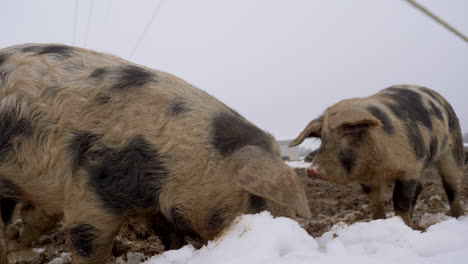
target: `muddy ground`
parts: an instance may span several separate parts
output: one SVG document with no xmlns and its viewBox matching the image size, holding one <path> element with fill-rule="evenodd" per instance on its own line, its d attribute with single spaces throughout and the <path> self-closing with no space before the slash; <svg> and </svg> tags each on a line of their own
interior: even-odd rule
<svg viewBox="0 0 468 264">
<path fill-rule="evenodd" d="M 349 224 L 361 221 L 371 221 L 367 197 L 362 193 L 360 185 L 352 184 L 343 186 L 325 182 L 320 180 L 307 178 L 304 169 L 296 169 L 305 184 L 313 219 L 304 223 L 305 228 L 312 236 L 317 237 L 327 231 L 335 224 L 342 222 Z M 125 224 L 116 238 L 111 258 L 107 261 L 110 263 L 135 263 L 165 251 L 159 240 L 144 221 L 134 219 Z M 59 227 L 48 235 L 43 236 L 29 247 L 20 246 L 13 241 L 9 241 L 10 263 L 24 264 L 51 263 L 68 263 L 69 256 L 65 240 L 65 233 L 63 227 Z M 427 227 L 435 223 L 433 219 L 441 219 L 429 216 L 436 214 L 447 214 L 449 210 L 447 199 L 442 187 L 439 175 L 434 170 L 428 170 L 423 181 L 423 190 L 417 203 L 414 219 L 421 227 Z M 465 169 L 462 190 L 462 204 L 468 213 L 468 165 Z M 386 192 L 386 208 L 387 216 L 393 216 L 391 200 L 391 185 Z M 21 219 L 16 218 L 16 226 L 21 229 Z"/>
</svg>

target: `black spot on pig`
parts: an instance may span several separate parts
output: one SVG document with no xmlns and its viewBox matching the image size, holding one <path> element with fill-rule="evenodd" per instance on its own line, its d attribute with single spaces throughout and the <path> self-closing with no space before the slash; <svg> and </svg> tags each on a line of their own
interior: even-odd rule
<svg viewBox="0 0 468 264">
<path fill-rule="evenodd" d="M 347 148 L 339 152 L 338 157 L 341 164 L 344 167 L 348 174 L 350 174 L 355 165 L 356 159 L 356 154 L 354 150 L 350 148 Z"/>
<path fill-rule="evenodd" d="M 437 154 L 438 148 L 438 140 L 437 138 L 433 136 L 431 139 L 429 147 L 429 151 L 426 158 L 425 165 L 426 167 L 430 165 L 434 159 Z"/>
<path fill-rule="evenodd" d="M 164 157 L 148 142 L 142 137 L 138 136 L 132 140 L 121 150 L 109 149 L 103 149 L 99 151 L 93 151 L 85 158 L 90 161 L 85 165 L 89 174 L 89 184 L 94 190 L 103 203 L 113 214 L 121 216 L 136 208 L 148 209 L 158 206 L 159 194 L 168 173 L 164 165 Z M 88 142 L 94 139 L 92 136 L 87 135 L 82 139 L 83 143 L 80 150 L 84 150 L 89 147 Z M 82 157 L 78 162 L 84 159 Z"/>
<path fill-rule="evenodd" d="M 6 54 L 0 54 L 0 85 L 3 82 L 5 82 L 8 75 L 8 71 L 6 69 L 2 69 L 2 64 L 3 64 L 7 61 L 8 57 L 8 55 Z"/>
<path fill-rule="evenodd" d="M 394 130 L 394 128 L 391 120 L 387 114 L 379 108 L 374 106 L 371 106 L 367 107 L 367 109 L 372 115 L 378 119 L 379 119 L 383 126 L 384 131 L 388 134 L 393 134 Z"/>
<path fill-rule="evenodd" d="M 31 52 L 36 53 L 36 54 L 40 52 L 43 47 L 36 45 L 32 45 L 25 47 L 20 51 L 25 52 Z"/>
<path fill-rule="evenodd" d="M 32 45 L 24 47 L 21 51 L 24 52 L 31 52 L 35 54 L 33 55 L 54 55 L 59 58 L 65 59 L 71 57 L 73 54 L 73 48 L 69 46 L 61 45 L 51 45 L 45 46 L 33 45 Z"/>
<path fill-rule="evenodd" d="M 447 176 L 441 175 L 441 177 L 444 189 L 446 193 L 448 200 L 450 204 L 454 201 L 455 197 L 455 191 L 451 185 L 447 182 L 446 177 Z"/>
<path fill-rule="evenodd" d="M 210 228 L 215 229 L 222 227 L 226 219 L 225 216 L 229 211 L 229 209 L 223 208 L 215 208 L 208 214 L 207 223 Z"/>
<path fill-rule="evenodd" d="M 3 53 L 0 53 L 0 68 L 4 62 L 5 63 L 8 57 L 8 55 Z"/>
<path fill-rule="evenodd" d="M 222 155 L 226 157 L 243 147 L 248 145 L 257 146 L 267 151 L 271 151 L 271 144 L 265 132 L 236 116 L 229 114 L 218 114 L 212 121 L 212 144 Z"/>
<path fill-rule="evenodd" d="M 202 240 L 199 234 L 195 232 L 193 227 L 191 223 L 184 215 L 181 209 L 174 207 L 170 209 L 170 218 L 177 232 L 179 232 L 193 240 L 198 241 L 202 241 Z"/>
<path fill-rule="evenodd" d="M 407 122 L 405 126 L 408 139 L 409 143 L 412 147 L 414 152 L 417 159 L 420 160 L 426 157 L 426 145 L 425 145 L 419 128 L 415 123 Z"/>
<path fill-rule="evenodd" d="M 438 119 L 441 121 L 443 121 L 444 120 L 442 112 L 432 101 L 429 101 L 429 104 L 431 108 L 433 113 L 436 117 Z"/>
<path fill-rule="evenodd" d="M 0 198 L 0 213 L 1 219 L 5 225 L 9 223 L 13 214 L 14 211 L 17 203 L 17 200 L 9 198 Z"/>
<path fill-rule="evenodd" d="M 109 73 L 109 70 L 105 68 L 98 68 L 94 70 L 93 70 L 90 75 L 89 77 L 93 79 L 101 80 L 102 79 Z"/>
<path fill-rule="evenodd" d="M 453 142 L 452 153 L 453 157 L 457 164 L 461 167 L 464 163 L 463 142 L 461 131 L 458 118 L 455 113 L 452 107 L 447 103 L 444 107 L 448 117 L 448 124 Z"/>
<path fill-rule="evenodd" d="M 91 225 L 87 224 L 78 224 L 69 229 L 71 243 L 75 251 L 78 256 L 87 257 L 91 256 L 95 252 L 96 246 L 96 240 L 99 232 L 96 228 Z"/>
<path fill-rule="evenodd" d="M 180 99 L 176 99 L 178 100 L 174 100 L 169 106 L 169 114 L 173 116 L 177 116 L 187 112 L 189 111 L 189 109 L 186 102 Z"/>
<path fill-rule="evenodd" d="M 141 87 L 150 82 L 156 82 L 155 74 L 147 70 L 140 67 L 131 65 L 127 65 L 119 69 L 117 82 L 113 85 L 112 89 L 118 91 L 128 91 L 129 89 Z"/>
<path fill-rule="evenodd" d="M 444 103 L 444 108 L 447 114 L 448 118 L 448 125 L 451 131 L 458 130 L 460 130 L 458 117 L 456 115 L 452 107 L 447 103 L 445 105 Z"/>
<path fill-rule="evenodd" d="M 440 98 L 433 92 L 429 89 L 425 87 L 419 87 L 420 91 L 428 95 L 436 102 L 440 105 L 444 105 L 444 101 L 443 103 Z"/>
<path fill-rule="evenodd" d="M 41 49 L 37 51 L 37 55 L 39 55 L 52 54 L 62 58 L 68 58 L 72 56 L 73 52 L 73 48 L 68 46 L 62 45 L 51 45 L 43 47 Z"/>
<path fill-rule="evenodd" d="M 258 213 L 262 211 L 266 210 L 266 203 L 265 199 L 259 196 L 251 194 L 249 194 L 249 205 L 250 213 Z"/>
<path fill-rule="evenodd" d="M 4 198 L 9 198 L 17 200 L 17 199 L 21 198 L 22 194 L 22 192 L 20 188 L 8 179 L 0 179 L 0 188 L 2 191 L 1 195 L 3 199 Z"/>
<path fill-rule="evenodd" d="M 418 183 L 416 180 L 403 181 L 401 180 L 396 180 L 395 182 L 393 195 L 392 199 L 393 199 L 394 208 L 396 212 L 408 212 L 415 201 L 417 199 Z"/>
<path fill-rule="evenodd" d="M 398 88 L 392 87 L 386 89 L 387 93 L 384 95 L 392 99 L 393 103 L 388 103 L 387 105 L 394 114 L 400 119 L 406 122 L 418 122 L 430 129 L 432 129 L 432 123 L 429 112 L 424 106 L 421 95 L 415 91 L 408 89 Z"/>
<path fill-rule="evenodd" d="M 30 122 L 25 118 L 21 117 L 17 110 L 14 108 L 5 108 L 0 110 L 0 161 L 6 157 L 9 152 L 13 149 L 13 140 L 20 138 L 30 136 L 32 132 L 32 127 Z"/>
<path fill-rule="evenodd" d="M 96 144 L 96 143 L 101 137 L 90 132 L 81 131 L 74 134 L 72 139 L 68 146 L 69 150 L 72 154 L 72 167 L 75 172 L 79 167 L 83 166 L 89 157 L 91 147 Z"/>
</svg>

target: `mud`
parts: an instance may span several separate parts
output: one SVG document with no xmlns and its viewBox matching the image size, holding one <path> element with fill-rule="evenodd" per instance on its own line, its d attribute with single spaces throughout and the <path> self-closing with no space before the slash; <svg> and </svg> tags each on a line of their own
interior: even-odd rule
<svg viewBox="0 0 468 264">
<path fill-rule="evenodd" d="M 304 183 L 311 210 L 314 217 L 310 220 L 301 222 L 304 227 L 312 236 L 317 237 L 330 229 L 333 225 L 341 222 L 348 224 L 371 220 L 368 201 L 358 184 L 338 185 L 306 177 L 305 169 L 296 169 Z M 123 225 L 115 241 L 111 256 L 106 263 L 138 263 L 150 257 L 163 252 L 164 248 L 157 237 L 150 228 L 150 223 L 143 219 L 131 219 Z M 56 263 L 70 263 L 70 256 L 66 242 L 65 229 L 60 223 L 56 229 L 42 237 L 28 246 L 20 245 L 13 240 L 9 241 L 9 251 L 10 263 L 23 264 Z M 447 199 L 442 187 L 440 177 L 435 170 L 428 170 L 423 180 L 423 190 L 419 197 L 413 219 L 422 227 L 427 227 L 444 218 L 443 214 L 447 215 L 449 211 Z M 468 212 L 468 166 L 466 166 L 462 186 L 462 204 L 466 212 Z M 386 193 L 386 207 L 387 217 L 394 216 L 391 201 L 392 186 L 388 186 Z M 13 227 L 9 231 L 10 236 L 15 237 L 21 228 L 21 220 L 16 213 Z M 439 217 L 431 217 L 435 215 Z"/>
<path fill-rule="evenodd" d="M 307 190 L 307 196 L 314 219 L 307 222 L 304 225 L 306 229 L 312 236 L 316 237 L 321 235 L 328 230 L 335 224 L 342 222 L 348 224 L 352 224 L 356 222 L 372 221 L 368 199 L 358 184 L 339 185 L 326 182 L 316 179 L 311 179 L 306 177 L 305 170 L 295 170 L 301 175 Z M 423 228 L 435 224 L 433 215 L 449 214 L 449 207 L 446 195 L 443 189 L 440 176 L 434 169 L 428 169 L 422 181 L 423 185 L 423 189 L 418 199 L 413 217 L 413 221 Z M 464 175 L 462 185 L 462 205 L 465 211 L 468 212 L 468 166 L 465 166 Z M 393 186 L 387 186 L 385 192 L 386 202 L 385 201 L 386 217 L 394 216 L 393 207 L 391 199 Z M 443 218 L 439 215 L 438 219 Z"/>
</svg>

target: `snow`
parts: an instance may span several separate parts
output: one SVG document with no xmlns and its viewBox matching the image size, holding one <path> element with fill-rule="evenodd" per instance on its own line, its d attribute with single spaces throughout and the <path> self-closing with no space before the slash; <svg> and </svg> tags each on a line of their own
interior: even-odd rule
<svg viewBox="0 0 468 264">
<path fill-rule="evenodd" d="M 468 258 L 468 216 L 464 216 L 458 219 L 440 215 L 426 215 L 433 221 L 441 220 L 442 222 L 432 225 L 423 233 L 413 230 L 404 224 L 399 217 L 347 225 L 343 223 L 335 225 L 330 231 L 317 238 L 312 237 L 296 222 L 290 219 L 280 217 L 274 218 L 267 211 L 259 214 L 240 216 L 223 236 L 215 240 L 198 250 L 189 245 L 177 250 L 168 251 L 152 258 L 144 263 L 151 264 L 176 264 L 181 263 L 198 264 L 227 263 L 225 264 L 268 263 L 281 264 L 285 263 L 298 264 L 307 263 L 322 264 L 345 263 L 350 264 L 357 263 L 361 264 L 390 263 L 464 263 Z"/>
<path fill-rule="evenodd" d="M 116 259 L 115 263 L 118 264 L 137 264 L 142 262 L 142 259 L 143 261 L 145 257 L 143 253 L 136 253 L 130 252 L 126 254 L 127 261 L 126 259 L 126 261 L 122 258 L 120 257 Z"/>
<path fill-rule="evenodd" d="M 43 248 L 32 248 L 32 251 L 35 253 L 39 254 L 45 251 L 45 249 Z"/>
<path fill-rule="evenodd" d="M 319 138 L 307 138 L 299 145 L 302 147 L 310 149 L 311 151 L 314 150 L 318 149 L 320 147 L 321 141 Z"/>
<path fill-rule="evenodd" d="M 286 161 L 286 164 L 293 168 L 307 168 L 311 166 L 311 163 L 305 162 L 302 160 L 298 161 Z"/>
<path fill-rule="evenodd" d="M 70 253 L 62 252 L 59 258 L 55 258 L 48 263 L 49 264 L 63 264 L 70 263 L 71 261 L 71 255 Z"/>
</svg>

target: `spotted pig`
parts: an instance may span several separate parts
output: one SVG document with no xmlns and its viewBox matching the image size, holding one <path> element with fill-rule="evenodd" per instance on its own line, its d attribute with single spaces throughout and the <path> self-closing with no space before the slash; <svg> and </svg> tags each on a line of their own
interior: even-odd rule
<svg viewBox="0 0 468 264">
<path fill-rule="evenodd" d="M 277 144 L 273 137 L 255 126 L 239 114 L 213 97 L 172 75 L 144 67 L 113 56 L 75 47 L 59 45 L 29 44 L 0 49 L 0 205 L 1 211 L 0 236 L 10 221 L 12 211 L 19 202 L 29 205 L 41 216 L 29 221 L 50 221 L 63 218 L 68 231 L 68 241 L 74 263 L 104 263 L 109 255 L 113 240 L 123 220 L 131 216 L 147 216 L 159 221 L 168 235 L 161 239 L 170 246 L 171 233 L 188 241 L 202 244 L 218 235 L 237 215 L 268 210 L 274 215 L 311 217 L 302 185 L 294 171 L 282 162 Z M 0 238 L 0 263 L 7 263 L 4 240 Z M 35 226 L 51 226 L 35 222 Z"/>
<path fill-rule="evenodd" d="M 290 146 L 296 146 L 309 137 L 321 138 L 321 143 L 318 152 L 308 171 L 309 176 L 339 183 L 345 183 L 353 181 L 360 183 L 370 199 L 374 219 L 385 218 L 382 188 L 386 185 L 394 182 L 393 201 L 395 212 L 409 225 L 418 228 L 410 222 L 418 196 L 422 190 L 421 179 L 421 172 L 432 164 L 439 170 L 450 205 L 452 216 L 457 217 L 463 214 L 460 204 L 460 188 L 463 171 L 464 156 L 461 132 L 457 116 L 448 102 L 438 93 L 428 88 L 410 85 L 397 85 L 385 89 L 369 97 L 344 100 L 328 108 L 323 115 L 311 121 L 295 140 L 291 141 Z"/>
</svg>

